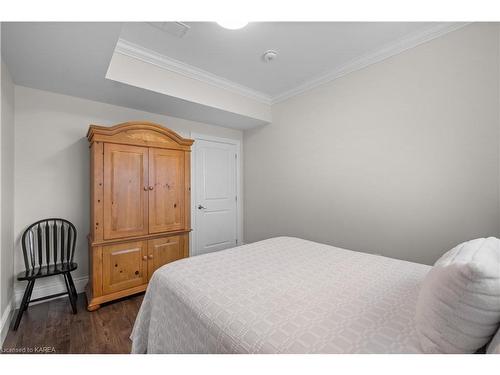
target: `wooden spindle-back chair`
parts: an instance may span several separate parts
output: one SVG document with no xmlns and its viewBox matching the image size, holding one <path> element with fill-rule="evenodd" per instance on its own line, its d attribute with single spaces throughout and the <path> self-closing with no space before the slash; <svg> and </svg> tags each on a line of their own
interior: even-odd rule
<svg viewBox="0 0 500 375">
<path fill-rule="evenodd" d="M 16 279 L 28 282 L 17 316 L 14 326 L 14 331 L 18 328 L 23 314 L 31 303 L 68 294 L 73 313 L 76 314 L 76 310 L 77 292 L 71 274 L 77 268 L 77 264 L 73 262 L 77 236 L 77 232 L 75 226 L 70 222 L 64 219 L 56 218 L 51 218 L 38 221 L 32 224 L 24 231 L 21 241 L 26 271 L 20 273 Z M 43 278 L 57 275 L 63 275 L 67 291 L 64 292 L 42 297 L 32 300 L 31 297 L 36 279 Z"/>
</svg>

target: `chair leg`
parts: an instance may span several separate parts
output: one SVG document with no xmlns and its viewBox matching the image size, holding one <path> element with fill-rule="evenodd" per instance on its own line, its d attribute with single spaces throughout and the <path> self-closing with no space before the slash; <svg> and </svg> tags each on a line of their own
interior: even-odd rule
<svg viewBox="0 0 500 375">
<path fill-rule="evenodd" d="M 24 310 L 26 311 L 28 308 L 29 304 L 31 300 L 32 293 L 34 288 L 35 280 L 33 280 L 33 282 L 29 288 L 29 291 L 28 296 L 26 301 Z"/>
<path fill-rule="evenodd" d="M 72 309 L 73 314 L 75 314 L 77 313 L 76 304 L 76 300 L 74 297 L 74 293 L 73 289 L 70 284 L 70 279 L 71 277 L 69 273 L 63 273 L 68 294 L 68 295 Z"/>
<path fill-rule="evenodd" d="M 35 280 L 30 280 L 24 293 L 20 308 L 19 308 L 16 320 L 13 329 L 15 331 L 18 329 L 22 316 L 24 312 L 27 308 L 27 303 L 30 292 L 34 286 Z"/>
<path fill-rule="evenodd" d="M 68 282 L 73 292 L 74 300 L 77 301 L 78 297 L 78 296 L 74 282 L 70 272 L 67 273 L 68 278 Z"/>
</svg>

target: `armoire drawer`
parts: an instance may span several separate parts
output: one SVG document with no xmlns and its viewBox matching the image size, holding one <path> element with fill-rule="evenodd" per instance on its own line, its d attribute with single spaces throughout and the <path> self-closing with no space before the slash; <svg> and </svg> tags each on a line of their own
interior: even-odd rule
<svg viewBox="0 0 500 375">
<path fill-rule="evenodd" d="M 148 241 L 139 241 L 137 242 L 130 242 L 108 245 L 102 247 L 102 289 L 104 294 L 116 292 L 148 283 L 147 250 Z"/>
</svg>

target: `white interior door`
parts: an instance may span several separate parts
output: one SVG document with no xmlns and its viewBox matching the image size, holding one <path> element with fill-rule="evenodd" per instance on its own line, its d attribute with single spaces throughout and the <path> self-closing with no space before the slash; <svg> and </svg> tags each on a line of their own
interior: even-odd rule
<svg viewBox="0 0 500 375">
<path fill-rule="evenodd" d="M 237 246 L 238 242 L 237 223 L 238 218 L 237 211 L 237 145 L 209 140 L 199 139 L 195 141 L 194 154 L 194 172 L 195 196 L 194 205 L 195 225 L 193 235 L 195 237 L 193 255 L 198 255 L 210 252 L 217 251 Z"/>
</svg>

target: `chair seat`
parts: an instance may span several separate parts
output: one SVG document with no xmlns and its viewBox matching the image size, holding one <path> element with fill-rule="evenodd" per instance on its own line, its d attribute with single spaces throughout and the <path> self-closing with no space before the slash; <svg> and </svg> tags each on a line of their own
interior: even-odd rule
<svg viewBox="0 0 500 375">
<path fill-rule="evenodd" d="M 23 272 L 19 273 L 17 279 L 20 280 L 31 280 L 50 276 L 64 273 L 73 271 L 77 269 L 77 263 L 70 262 L 72 263 L 66 263 L 52 264 L 27 270 Z"/>
</svg>

